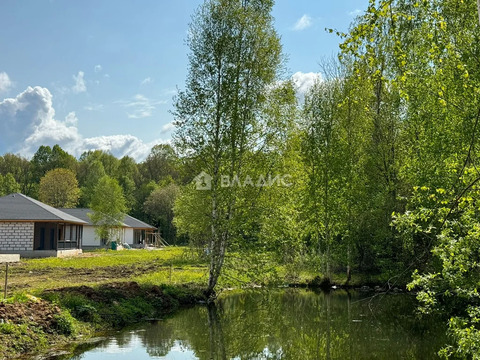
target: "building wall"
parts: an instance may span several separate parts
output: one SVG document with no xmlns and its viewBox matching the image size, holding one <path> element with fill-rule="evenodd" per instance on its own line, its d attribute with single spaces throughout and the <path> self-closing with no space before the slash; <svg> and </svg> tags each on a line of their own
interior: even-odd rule
<svg viewBox="0 0 480 360">
<path fill-rule="evenodd" d="M 101 246 L 100 239 L 96 236 L 95 232 L 95 228 L 92 226 L 84 225 L 83 229 L 83 233 L 82 246 L 94 246 L 98 247 Z"/>
<path fill-rule="evenodd" d="M 134 229 L 132 228 L 126 228 L 125 231 L 125 243 L 130 244 L 128 245 L 133 245 L 134 241 Z"/>
<path fill-rule="evenodd" d="M 85 225 L 83 227 L 83 232 L 82 247 L 84 248 L 99 247 L 103 247 L 106 245 L 102 245 L 100 240 L 97 236 L 95 232 L 95 226 Z M 120 244 L 126 242 L 130 244 L 133 243 L 133 229 L 126 228 L 126 229 L 121 228 L 112 230 L 111 239 L 114 240 L 118 240 Z M 131 230 L 131 235 L 127 235 Z"/>
<path fill-rule="evenodd" d="M 8 251 L 12 252 L 19 251 L 28 251 L 33 250 L 34 232 L 34 222 L 0 222 L 0 251 Z"/>
</svg>

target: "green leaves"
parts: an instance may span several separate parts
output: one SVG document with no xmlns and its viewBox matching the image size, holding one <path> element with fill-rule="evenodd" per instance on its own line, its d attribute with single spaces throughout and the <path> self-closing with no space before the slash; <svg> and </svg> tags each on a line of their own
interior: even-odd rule
<svg viewBox="0 0 480 360">
<path fill-rule="evenodd" d="M 92 221 L 96 226 L 96 230 L 97 235 L 100 239 L 113 240 L 118 240 L 119 235 L 114 230 L 122 226 L 126 210 L 126 205 L 122 189 L 116 180 L 106 175 L 100 179 L 94 189 L 90 206 L 94 213 L 89 215 Z"/>
<path fill-rule="evenodd" d="M 76 177 L 73 171 L 67 169 L 57 168 L 58 169 L 51 170 L 40 180 L 39 195 L 39 200 L 51 206 L 59 208 L 74 208 L 78 203 L 80 195 L 80 191 Z"/>
</svg>

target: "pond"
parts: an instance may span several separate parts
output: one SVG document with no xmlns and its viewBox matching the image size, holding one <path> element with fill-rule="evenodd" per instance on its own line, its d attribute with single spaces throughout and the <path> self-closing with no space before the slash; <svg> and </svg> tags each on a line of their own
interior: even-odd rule
<svg viewBox="0 0 480 360">
<path fill-rule="evenodd" d="M 415 297 L 408 294 L 386 295 L 368 295 L 355 292 L 337 291 L 327 293 L 293 289 L 279 291 L 249 291 L 225 296 L 214 306 L 200 305 L 180 311 L 167 319 L 141 325 L 115 333 L 86 351 L 81 350 L 70 360 L 132 359 L 342 359 L 435 359 L 438 351 L 446 341 L 446 328 L 439 319 L 418 319 L 415 315 Z"/>
</svg>

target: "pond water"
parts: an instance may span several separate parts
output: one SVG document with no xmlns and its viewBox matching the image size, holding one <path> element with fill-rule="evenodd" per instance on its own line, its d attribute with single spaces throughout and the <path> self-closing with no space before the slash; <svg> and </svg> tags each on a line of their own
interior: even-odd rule
<svg viewBox="0 0 480 360">
<path fill-rule="evenodd" d="M 152 323 L 143 324 L 114 334 L 89 349 L 70 358 L 72 360 L 175 359 L 359 359 L 434 359 L 438 350 L 446 342 L 445 327 L 440 320 L 418 319 L 415 315 L 415 298 L 408 294 L 368 296 L 364 294 L 341 291 L 328 293 L 291 289 L 280 291 L 255 291 L 229 295 L 220 300 L 216 306 L 197 306 L 177 312 L 171 317 Z"/>
</svg>

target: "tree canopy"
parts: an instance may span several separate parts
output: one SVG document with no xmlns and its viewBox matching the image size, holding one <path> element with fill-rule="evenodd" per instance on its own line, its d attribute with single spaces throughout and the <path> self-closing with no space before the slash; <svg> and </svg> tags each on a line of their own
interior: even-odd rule
<svg viewBox="0 0 480 360">
<path fill-rule="evenodd" d="M 39 200 L 51 206 L 59 208 L 74 208 L 78 203 L 80 195 L 80 191 L 76 177 L 74 172 L 70 170 L 61 168 L 57 168 L 47 172 L 44 177 L 41 178 L 39 188 Z"/>
</svg>

